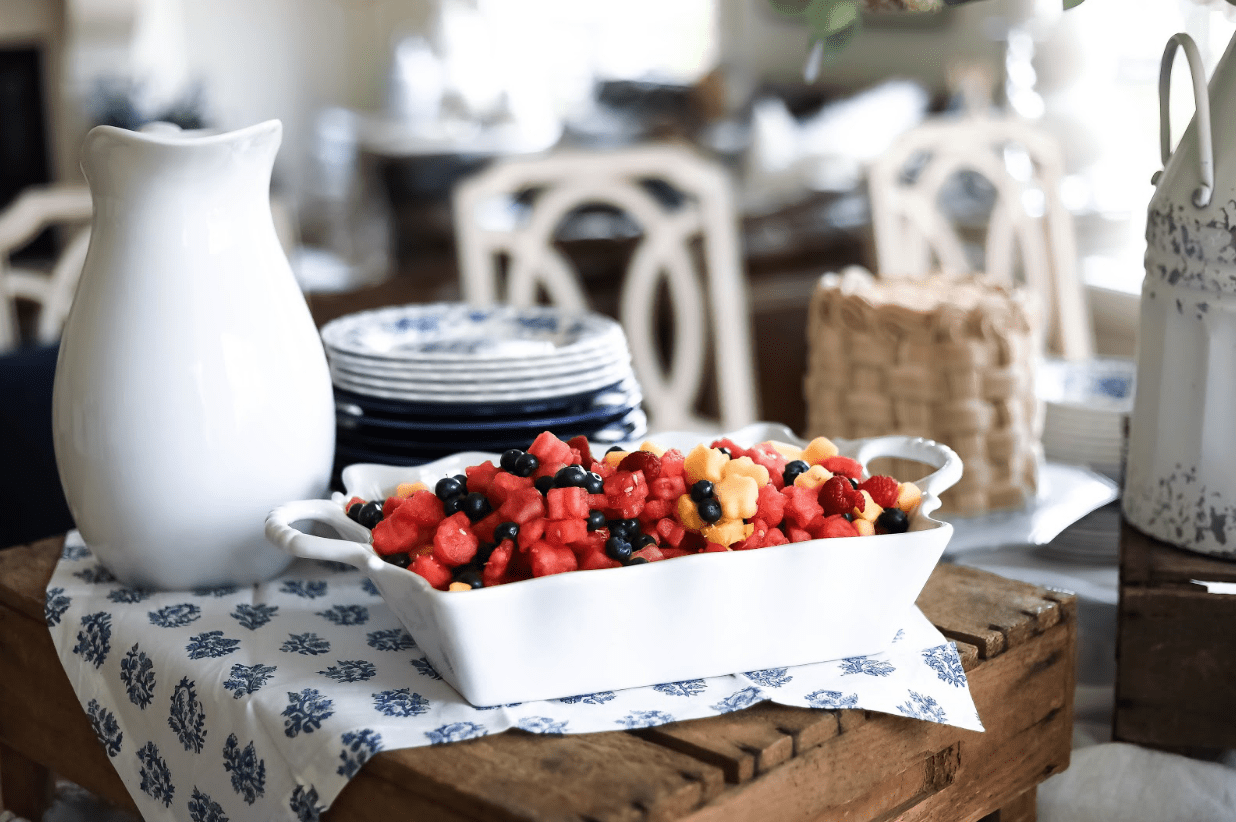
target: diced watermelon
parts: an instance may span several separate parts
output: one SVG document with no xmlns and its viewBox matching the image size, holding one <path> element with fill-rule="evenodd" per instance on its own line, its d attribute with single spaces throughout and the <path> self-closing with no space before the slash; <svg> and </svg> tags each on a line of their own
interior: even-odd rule
<svg viewBox="0 0 1236 822">
<path fill-rule="evenodd" d="M 507 500 L 512 493 L 519 490 L 529 489 L 533 487 L 533 479 L 529 477 L 521 477 L 505 472 L 499 472 L 490 483 L 488 494 L 491 500 L 499 506 Z"/>
<path fill-rule="evenodd" d="M 809 541 L 815 538 L 810 533 L 802 529 L 793 526 L 789 526 L 784 529 L 789 542 L 800 542 Z"/>
<path fill-rule="evenodd" d="M 594 551 L 603 552 L 605 542 L 609 535 L 607 529 L 602 528 L 592 532 L 585 531 L 585 536 L 581 539 L 573 541 L 568 545 L 582 563 L 584 556 Z"/>
<path fill-rule="evenodd" d="M 566 546 L 586 538 L 588 534 L 586 521 L 581 519 L 547 519 L 543 536 L 545 540 L 559 545 Z"/>
<path fill-rule="evenodd" d="M 662 546 L 659 549 L 664 559 L 670 559 L 686 555 L 690 552 L 684 549 Z"/>
<path fill-rule="evenodd" d="M 786 501 L 784 512 L 784 519 L 796 527 L 801 529 L 814 519 L 823 515 L 823 510 L 817 499 L 816 489 L 799 486 L 791 486 L 784 489 L 781 493 Z"/>
<path fill-rule="evenodd" d="M 684 535 L 682 540 L 678 545 L 679 548 L 686 550 L 691 553 L 701 552 L 707 544 L 707 540 L 700 533 L 684 529 Z"/>
<path fill-rule="evenodd" d="M 686 492 L 685 480 L 680 476 L 668 477 L 663 476 L 649 483 L 650 496 L 662 500 L 675 500 Z"/>
<path fill-rule="evenodd" d="M 656 531 L 661 536 L 663 545 L 667 545 L 671 547 L 678 548 L 682 545 L 687 533 L 685 529 L 673 518 L 668 516 L 659 520 L 656 524 Z"/>
<path fill-rule="evenodd" d="M 621 563 L 610 558 L 604 554 L 603 550 L 598 550 L 590 548 L 578 556 L 579 570 L 592 570 L 614 568 L 621 567 Z"/>
<path fill-rule="evenodd" d="M 594 462 L 590 470 L 592 473 L 596 473 L 604 479 L 613 475 L 617 471 L 616 467 L 609 464 L 606 462 L 602 461 L 600 462 Z"/>
<path fill-rule="evenodd" d="M 589 494 L 587 498 L 587 503 L 590 510 L 602 510 L 608 506 L 608 498 L 603 494 Z"/>
<path fill-rule="evenodd" d="M 398 509 L 412 517 L 414 521 L 421 525 L 430 526 L 437 525 L 444 517 L 443 505 L 441 501 L 432 491 L 415 491 Z"/>
<path fill-rule="evenodd" d="M 507 582 L 507 572 L 515 546 L 511 540 L 503 540 L 492 552 L 482 572 L 482 581 L 485 587 L 489 587 Z"/>
<path fill-rule="evenodd" d="M 526 488 L 514 492 L 503 502 L 498 511 L 502 521 L 512 521 L 521 525 L 535 518 L 544 517 L 546 512 L 544 498 L 535 488 Z"/>
<path fill-rule="evenodd" d="M 859 535 L 855 526 L 841 515 L 834 515 L 825 518 L 819 525 L 812 529 L 812 533 L 818 538 L 855 537 Z"/>
<path fill-rule="evenodd" d="M 365 504 L 367 501 L 362 498 L 353 495 L 345 504 L 344 509 L 345 512 L 349 511 L 355 504 Z"/>
<path fill-rule="evenodd" d="M 757 506 L 755 518 L 762 520 L 772 527 L 779 525 L 783 520 L 787 499 L 770 484 L 760 488 L 757 498 Z"/>
<path fill-rule="evenodd" d="M 712 442 L 709 447 L 715 449 L 724 447 L 729 450 L 731 459 L 736 459 L 747 455 L 747 451 L 739 446 L 728 438 L 722 438 Z"/>
<path fill-rule="evenodd" d="M 720 543 L 707 542 L 705 546 L 701 549 L 701 553 L 716 552 L 725 552 L 731 550 L 726 546 L 718 544 Z"/>
<path fill-rule="evenodd" d="M 471 528 L 471 524 L 465 513 L 459 512 L 445 519 L 439 525 L 433 537 L 433 557 L 444 565 L 454 567 L 470 561 L 475 555 L 480 542 Z"/>
<path fill-rule="evenodd" d="M 472 529 L 478 538 L 486 542 L 492 542 L 494 537 L 494 532 L 497 526 L 503 522 L 503 521 L 496 511 L 491 513 L 479 521 L 473 524 Z"/>
<path fill-rule="evenodd" d="M 582 521 L 587 517 L 589 512 L 587 491 L 582 487 L 551 488 L 546 495 L 548 518 L 555 520 L 577 519 Z"/>
<path fill-rule="evenodd" d="M 644 503 L 643 508 L 638 515 L 641 521 L 650 522 L 655 522 L 671 515 L 674 509 L 673 503 L 660 499 L 649 499 Z"/>
<path fill-rule="evenodd" d="M 470 466 L 465 469 L 467 480 L 467 491 L 472 492 L 479 492 L 487 495 L 491 483 L 500 470 L 492 462 L 486 461 L 474 466 Z"/>
<path fill-rule="evenodd" d="M 768 547 L 787 544 L 789 540 L 781 529 L 774 527 L 770 527 L 765 535 L 763 547 Z"/>
<path fill-rule="evenodd" d="M 570 549 L 552 544 L 541 539 L 532 544 L 528 552 L 533 577 L 539 577 L 577 570 L 578 562 L 574 554 Z"/>
<path fill-rule="evenodd" d="M 619 471 L 642 472 L 647 483 L 659 478 L 661 471 L 660 458 L 648 451 L 635 451 L 626 455 L 618 465 Z"/>
<path fill-rule="evenodd" d="M 666 478 L 683 477 L 685 473 L 684 463 L 686 458 L 683 453 L 677 449 L 669 449 L 661 455 L 661 478 Z"/>
<path fill-rule="evenodd" d="M 527 551 L 533 543 L 541 539 L 544 533 L 548 520 L 542 517 L 538 517 L 525 523 L 521 524 L 517 540 L 521 552 Z"/>
<path fill-rule="evenodd" d="M 666 558 L 659 547 L 654 545 L 649 545 L 632 554 L 632 558 L 641 557 L 650 562 L 660 561 Z"/>
<path fill-rule="evenodd" d="M 572 449 L 578 452 L 579 460 L 576 464 L 587 466 L 591 464 L 594 460 L 590 448 L 590 444 L 585 436 L 580 435 L 572 438 L 567 441 L 567 445 Z"/>
<path fill-rule="evenodd" d="M 532 476 L 534 480 L 546 476 L 553 477 L 564 467 L 566 467 L 566 463 L 561 462 L 547 463 L 542 462 Z"/>
<path fill-rule="evenodd" d="M 428 581 L 431 586 L 439 590 L 446 590 L 452 580 L 452 571 L 428 553 L 416 557 L 408 569 L 420 575 Z"/>
<path fill-rule="evenodd" d="M 375 526 L 372 533 L 372 542 L 375 552 L 382 556 L 411 551 L 422 537 L 421 527 L 410 514 L 405 512 L 408 506 L 404 505 L 396 509 L 391 516 L 384 519 Z"/>
<path fill-rule="evenodd" d="M 537 457 L 542 466 L 549 464 L 566 464 L 571 458 L 571 446 L 561 440 L 549 431 L 543 431 L 534 441 L 526 451 Z"/>
<path fill-rule="evenodd" d="M 383 518 L 390 516 L 395 510 L 403 505 L 408 500 L 406 498 L 393 495 L 385 499 L 382 505 Z"/>
<path fill-rule="evenodd" d="M 766 468 L 769 472 L 771 484 L 778 490 L 784 487 L 784 470 L 787 463 L 786 457 L 765 442 L 747 450 L 747 456 L 751 458 L 753 462 Z"/>
<path fill-rule="evenodd" d="M 836 475 L 840 475 L 852 478 L 858 481 L 862 479 L 863 468 L 861 464 L 850 458 L 838 455 L 823 460 L 820 464 L 827 470 Z"/>
</svg>

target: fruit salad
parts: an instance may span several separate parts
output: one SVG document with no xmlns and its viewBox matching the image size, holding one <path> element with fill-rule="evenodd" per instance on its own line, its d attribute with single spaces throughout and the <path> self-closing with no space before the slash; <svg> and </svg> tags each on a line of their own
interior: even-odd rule
<svg viewBox="0 0 1236 822">
<path fill-rule="evenodd" d="M 660 561 L 697 553 L 753 550 L 815 539 L 853 537 L 905 532 L 922 496 L 916 485 L 886 476 L 864 477 L 864 466 L 845 456 L 825 437 L 814 438 L 805 448 L 770 440 L 744 449 L 727 438 L 700 444 L 687 453 L 646 442 L 633 452 L 616 448 L 595 457 L 585 437 L 564 441 L 545 431 L 526 449 L 503 452 L 497 464 L 487 461 L 437 481 L 433 489 L 423 483 L 402 484 L 383 500 L 348 499 L 347 516 L 372 531 L 372 548 L 387 561 L 421 575 L 437 590 L 464 591 L 570 571 L 612 568 Z"/>
</svg>

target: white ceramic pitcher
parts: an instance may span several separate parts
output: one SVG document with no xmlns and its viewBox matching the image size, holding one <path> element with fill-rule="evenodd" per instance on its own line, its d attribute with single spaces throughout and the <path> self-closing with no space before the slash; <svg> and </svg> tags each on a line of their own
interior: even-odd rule
<svg viewBox="0 0 1236 822">
<path fill-rule="evenodd" d="M 1160 79 L 1162 171 L 1148 209 L 1146 265 L 1140 312 L 1137 379 L 1122 506 L 1128 522 L 1151 536 L 1197 552 L 1236 559 L 1236 60 L 1232 40 L 1216 68 L 1208 90 L 1197 47 L 1186 34 L 1172 37 L 1164 54 Z M 1168 86 L 1176 48 L 1183 47 L 1192 73 L 1196 116 L 1171 154 L 1168 114 Z"/>
<path fill-rule="evenodd" d="M 183 132 L 166 124 L 140 133 L 109 127 L 95 127 L 84 141 L 82 167 L 90 186 L 94 209 L 89 251 L 61 343 L 53 399 L 54 443 L 61 480 L 75 522 L 91 549 L 115 576 L 129 585 L 166 589 L 253 583 L 281 572 L 289 559 L 263 538 L 265 514 L 287 500 L 321 496 L 327 491 L 334 449 L 334 413 L 331 380 L 319 336 L 275 233 L 268 197 L 272 168 L 281 139 L 281 123 L 270 121 L 229 133 Z"/>
</svg>

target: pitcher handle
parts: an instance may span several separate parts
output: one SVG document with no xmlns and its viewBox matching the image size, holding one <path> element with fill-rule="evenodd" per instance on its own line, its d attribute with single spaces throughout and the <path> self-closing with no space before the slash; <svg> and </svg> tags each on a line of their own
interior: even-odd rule
<svg viewBox="0 0 1236 822">
<path fill-rule="evenodd" d="M 1214 169 L 1209 100 L 1204 67 L 1196 43 L 1187 33 L 1174 34 L 1168 41 L 1162 59 L 1159 79 L 1161 160 L 1165 168 L 1171 154 L 1169 103 L 1171 71 L 1178 46 L 1183 48 L 1189 66 L 1194 92 L 1199 150 L 1199 169 L 1201 184 L 1194 191 L 1192 200 L 1195 207 L 1202 208 L 1210 204 L 1214 185 Z M 1162 173 L 1162 169 L 1153 175 L 1152 183 L 1157 184 Z"/>
</svg>

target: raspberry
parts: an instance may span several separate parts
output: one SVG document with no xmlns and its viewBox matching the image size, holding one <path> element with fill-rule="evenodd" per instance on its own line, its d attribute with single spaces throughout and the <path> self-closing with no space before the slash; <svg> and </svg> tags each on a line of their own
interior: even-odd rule
<svg viewBox="0 0 1236 822">
<path fill-rule="evenodd" d="M 875 502 L 883 508 L 896 507 L 898 496 L 899 483 L 891 477 L 885 476 L 874 476 L 858 484 L 859 490 L 866 490 Z"/>
<path fill-rule="evenodd" d="M 855 491 L 848 480 L 842 476 L 834 476 L 821 486 L 818 497 L 825 516 L 830 516 L 849 512 L 858 504 L 861 499 L 860 495 Z"/>
<path fill-rule="evenodd" d="M 651 483 L 661 475 L 661 460 L 656 455 L 646 451 L 636 451 L 630 453 L 622 459 L 618 466 L 618 470 L 633 472 L 637 470 L 643 471 L 646 482 Z"/>
<path fill-rule="evenodd" d="M 836 475 L 851 477 L 857 480 L 861 479 L 863 470 L 862 465 L 856 461 L 847 457 L 841 456 L 834 456 L 823 460 L 820 464 L 827 470 Z"/>
</svg>

